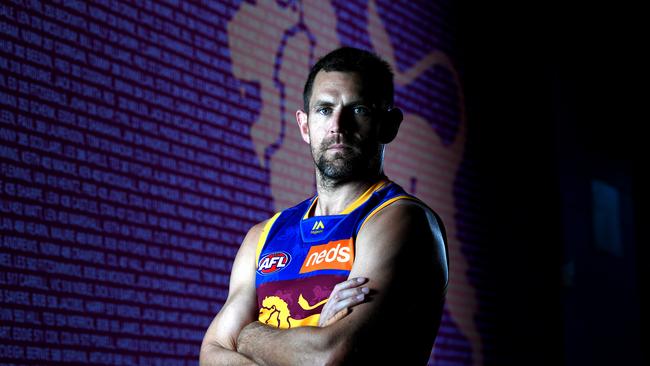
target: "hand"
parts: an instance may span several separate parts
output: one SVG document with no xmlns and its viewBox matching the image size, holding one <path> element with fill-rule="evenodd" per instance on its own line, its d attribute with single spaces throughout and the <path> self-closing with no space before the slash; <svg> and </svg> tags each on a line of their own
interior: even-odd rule
<svg viewBox="0 0 650 366">
<path fill-rule="evenodd" d="M 360 286 L 368 281 L 368 278 L 358 277 L 340 283 L 335 286 L 331 294 L 320 315 L 318 327 L 325 327 L 330 325 L 343 318 L 349 313 L 350 308 L 363 302 L 366 296 L 369 292 L 369 288 Z"/>
</svg>

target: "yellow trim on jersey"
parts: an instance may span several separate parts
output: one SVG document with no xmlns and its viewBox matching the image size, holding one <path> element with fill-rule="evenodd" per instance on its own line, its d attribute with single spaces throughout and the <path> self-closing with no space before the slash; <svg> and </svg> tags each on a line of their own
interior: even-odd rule
<svg viewBox="0 0 650 366">
<path fill-rule="evenodd" d="M 303 219 L 307 219 L 312 211 L 318 199 L 318 196 L 316 196 L 313 200 L 308 209 L 305 213 L 303 217 Z"/>
<path fill-rule="evenodd" d="M 280 216 L 281 212 L 278 212 L 266 222 L 259 237 L 256 250 L 255 260 L 256 270 L 259 262 L 259 257 L 267 238 L 269 232 L 276 219 Z"/>
<path fill-rule="evenodd" d="M 414 201 L 419 202 L 419 200 L 413 197 L 405 195 L 400 195 L 402 196 L 397 196 L 390 199 L 378 206 L 372 211 L 368 214 L 359 228 L 359 232 L 361 230 L 367 221 L 376 214 L 382 209 L 394 202 L 400 199 L 409 199 Z"/>
<path fill-rule="evenodd" d="M 387 185 L 390 181 L 386 179 L 382 179 L 370 187 L 361 195 L 354 201 L 347 206 L 339 215 L 345 215 L 350 213 L 363 204 L 369 199 L 372 194 Z M 316 197 L 303 217 L 303 219 L 307 219 L 318 199 L 318 197 Z"/>
<path fill-rule="evenodd" d="M 390 181 L 383 179 L 373 185 L 359 197 L 342 211 L 341 214 L 349 214 L 368 200 L 372 194 L 385 186 Z"/>
</svg>

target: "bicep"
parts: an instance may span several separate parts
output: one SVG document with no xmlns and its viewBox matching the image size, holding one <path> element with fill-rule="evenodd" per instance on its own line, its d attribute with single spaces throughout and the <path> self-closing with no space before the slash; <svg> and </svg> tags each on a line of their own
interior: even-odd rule
<svg viewBox="0 0 650 366">
<path fill-rule="evenodd" d="M 441 222 L 429 209 L 412 202 L 406 202 L 393 206 L 389 206 L 371 219 L 359 234 L 357 242 L 357 251 L 354 265 L 349 277 L 368 277 L 370 289 L 377 291 L 378 296 L 391 290 L 398 291 L 394 296 L 398 297 L 417 286 L 422 291 L 427 290 L 438 292 L 446 286 L 448 277 L 446 248 L 443 228 Z"/>
<path fill-rule="evenodd" d="M 224 305 L 211 323 L 206 333 L 203 341 L 203 345 L 216 345 L 231 350 L 236 350 L 236 340 L 242 328 L 257 319 L 257 303 L 255 285 L 255 250 L 259 233 L 259 224 L 247 234 L 239 250 L 232 267 L 228 297 Z"/>
<path fill-rule="evenodd" d="M 372 356 L 378 347 L 408 347 L 413 362 L 428 358 L 440 319 L 447 274 L 444 234 L 433 217 L 427 216 L 426 209 L 414 204 L 402 204 L 394 207 L 389 206 L 367 223 L 357 237 L 357 251 L 350 277 L 366 277 L 371 291 L 368 301 L 353 308 L 352 313 L 337 324 L 340 333 L 350 335 L 349 341 L 355 351 L 345 356 L 355 360 Z M 419 334 L 424 330 L 429 334 L 423 337 L 395 337 L 396 334 Z"/>
<path fill-rule="evenodd" d="M 236 350 L 236 341 L 240 331 L 248 324 L 255 320 L 256 311 L 255 307 L 256 303 L 255 298 L 244 292 L 232 294 L 219 312 L 215 317 L 209 327 L 204 338 L 204 343 L 215 345 L 231 350 Z"/>
</svg>

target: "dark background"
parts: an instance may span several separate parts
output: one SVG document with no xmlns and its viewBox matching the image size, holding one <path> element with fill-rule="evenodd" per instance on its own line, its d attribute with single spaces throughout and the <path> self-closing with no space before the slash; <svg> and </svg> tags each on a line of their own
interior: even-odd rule
<svg viewBox="0 0 650 366">
<path fill-rule="evenodd" d="M 506 2 L 462 2 L 457 4 L 459 43 L 470 135 L 467 147 L 480 164 L 482 222 L 488 235 L 484 238 L 492 270 L 487 281 L 495 291 L 498 318 L 493 349 L 486 349 L 486 364 L 581 365 L 643 364 L 647 357 L 641 347 L 640 333 L 647 321 L 640 312 L 644 307 L 640 300 L 641 289 L 647 288 L 645 263 L 647 236 L 641 216 L 647 206 L 647 179 L 640 176 L 646 165 L 642 158 L 643 124 L 648 121 L 639 92 L 643 88 L 637 54 L 640 23 L 635 20 L 640 12 L 624 3 Z M 620 195 L 622 255 L 616 256 L 595 247 L 592 223 L 592 179 L 616 188 Z"/>
<path fill-rule="evenodd" d="M 639 53 L 644 46 L 639 18 L 645 13 L 622 2 L 603 3 L 544 1 L 469 2 L 464 0 L 431 2 L 420 8 L 430 12 L 430 25 L 416 48 L 405 42 L 406 54 L 417 59 L 431 49 L 441 49 L 453 59 L 461 73 L 468 125 L 463 174 L 457 183 L 459 210 L 463 248 L 471 268 L 468 274 L 477 293 L 485 365 L 639 365 L 648 358 L 641 346 L 641 330 L 647 327 L 640 290 L 647 288 L 645 262 L 647 237 L 642 216 L 648 206 L 643 158 L 645 113 Z M 101 358 L 113 355 L 116 364 L 127 363 L 124 357 L 195 363 L 202 334 L 226 296 L 229 264 L 247 227 L 271 214 L 272 202 L 269 192 L 255 195 L 261 204 L 246 212 L 223 191 L 209 196 L 234 205 L 211 210 L 197 206 L 193 195 L 167 199 L 145 187 L 135 192 L 158 202 L 189 204 L 194 211 L 217 212 L 222 221 L 202 224 L 217 231 L 209 238 L 197 234 L 194 217 L 186 217 L 161 232 L 178 234 L 176 241 L 162 237 L 148 248 L 169 248 L 169 244 L 195 256 L 169 251 L 140 253 L 137 246 L 95 248 L 102 263 L 92 263 L 93 256 L 72 258 L 67 254 L 13 247 L 2 251 L 18 258 L 50 259 L 52 263 L 75 264 L 162 279 L 176 279 L 168 270 L 192 268 L 211 269 L 195 283 L 209 285 L 202 294 L 195 293 L 187 298 L 203 301 L 174 307 L 157 295 L 158 303 L 131 302 L 133 312 L 97 307 L 91 314 L 61 300 L 65 297 L 95 300 L 97 293 L 83 294 L 46 287 L 51 279 L 111 285 L 118 281 L 84 278 L 78 273 L 59 273 L 57 268 L 26 267 L 24 260 L 9 261 L 0 278 L 11 291 L 39 294 L 40 303 L 2 304 L 2 327 L 40 331 L 40 337 L 17 338 L 20 333 L 3 332 L 3 342 L 40 347 L 44 334 L 86 334 L 63 345 L 56 339 L 45 339 L 44 351 L 62 349 L 58 354 L 73 356 L 103 348 L 87 336 L 101 330 L 107 344 L 118 344 Z M 196 123 L 221 124 L 218 146 L 227 145 L 227 138 L 246 137 L 261 101 L 258 87 L 232 78 L 225 33 L 214 33 L 218 42 L 211 51 L 224 84 L 229 99 L 223 101 L 224 111 L 246 112 L 215 121 L 192 116 Z M 620 254 L 600 248 L 594 235 L 592 183 L 602 182 L 619 193 Z M 216 1 L 179 11 L 187 17 L 175 21 L 182 26 L 193 16 L 222 30 L 241 5 L 236 0 L 229 6 Z M 337 10 L 348 25 L 346 43 L 369 47 L 363 16 L 367 2 L 336 1 Z M 435 364 L 470 364 L 469 344 L 450 321 Z M 214 155 L 248 169 L 243 183 L 264 181 L 268 175 L 257 167 L 251 144 L 235 146 L 237 154 L 208 150 Z M 117 126 L 133 135 L 172 139 L 155 133 L 146 126 L 111 118 L 65 104 L 60 109 L 103 120 L 105 126 Z M 76 75 L 52 66 L 42 69 L 123 97 L 128 101 L 145 99 L 122 87 L 101 85 L 93 75 Z M 69 138 L 22 126 L 11 126 L 16 131 L 107 156 L 116 155 L 106 147 L 81 145 Z M 67 121 L 43 118 L 30 107 L 9 112 L 45 120 L 47 126 L 66 125 L 74 132 L 106 138 L 110 146 L 124 136 L 84 129 Z M 166 56 L 180 54 L 161 39 L 140 35 L 122 48 L 143 55 L 139 45 L 158 46 Z M 22 145 L 7 131 L 2 143 L 19 151 L 31 149 L 41 155 L 85 164 L 84 159 Z M 382 18 L 396 21 L 386 29 L 404 33 L 400 12 L 409 2 L 384 2 Z M 63 173 L 21 158 L 9 163 L 54 177 L 80 178 L 72 173 Z M 122 64 L 107 48 L 91 51 L 88 42 L 68 42 L 61 31 L 47 36 Z M 11 196 L 4 201 L 34 203 L 57 212 L 80 212 L 58 202 Z M 53 4 L 110 29 L 119 28 L 94 14 L 73 10 L 79 3 Z M 96 6 L 116 16 L 112 20 L 127 20 L 126 1 Z M 136 6 L 135 21 L 165 18 L 164 11 Z M 68 186 L 37 183 L 44 191 L 89 198 L 90 192 L 69 192 Z M 4 274 L 14 271 L 44 279 L 44 289 L 35 280 L 24 286 Z M 55 14 L 36 14 L 74 32 L 78 26 Z M 153 293 L 188 294 L 169 282 L 159 282 Z M 117 220 L 117 227 L 136 227 L 117 213 L 100 213 L 95 218 Z M 40 50 L 54 60 L 72 60 L 66 49 L 45 49 Z M 89 243 L 57 238 L 51 247 L 85 248 Z M 145 337 L 132 329 L 149 324 L 170 326 Z M 122 232 L 83 227 L 108 239 L 130 237 Z M 12 235 L 42 241 L 40 234 L 2 226 Z M 3 71 L 31 84 L 35 77 L 26 69 Z M 100 193 L 98 201 L 120 207 L 141 209 Z M 113 46 L 117 38 L 86 34 L 85 40 Z M 103 320 L 93 329 L 84 329 L 76 314 Z M 46 312 L 57 315 L 57 324 L 29 323 Z M 176 173 L 188 178 L 187 169 L 174 169 L 152 162 L 154 171 Z M 164 179 L 133 175 L 132 179 L 171 187 Z M 224 166 L 204 165 L 202 171 L 226 177 Z M 187 239 L 206 240 L 205 250 L 185 247 Z M 7 93 L 42 102 L 41 97 L 13 89 Z M 105 70 L 129 85 L 140 84 L 119 72 Z M 144 75 L 163 76 L 161 71 L 135 65 Z M 38 364 L 54 360 L 45 352 L 28 362 Z M 102 105 L 115 105 L 90 94 L 81 98 Z M 22 34 L 9 42 L 33 48 Z M 42 226 L 64 227 L 57 219 L 49 216 Z M 193 315 L 186 321 L 178 321 L 159 314 Z M 117 294 L 96 299 L 121 305 Z M 213 179 L 219 187 L 232 187 L 235 181 Z M 153 217 L 170 218 L 167 211 L 155 208 Z M 188 97 L 166 90 L 163 94 L 183 101 Z M 143 292 L 144 283 L 120 285 Z M 175 338 L 167 336 L 174 328 L 187 332 Z M 21 215 L 3 211 L 3 218 L 22 219 Z M 132 118 L 142 112 L 118 107 Z M 163 126 L 177 123 L 156 118 L 152 120 Z M 180 150 L 167 156 L 188 160 Z M 16 18 L 6 22 L 29 30 Z M 175 71 L 183 70 L 178 65 L 162 60 Z M 163 345 L 153 352 L 142 352 L 152 345 Z M 116 187 L 86 178 L 86 183 Z M 435 118 L 435 105 L 424 108 Z M 130 157 L 121 161 L 151 163 Z M 1 50 L 7 58 L 15 55 L 9 50 Z M 147 222 L 140 227 L 155 227 L 159 224 Z M 13 3 L 7 7 L 22 8 L 25 4 Z M 20 58 L 16 64 L 35 64 Z M 249 98 L 241 101 L 241 87 Z M 117 35 L 127 35 L 126 29 L 118 29 Z M 56 89 L 52 83 L 33 81 Z M 156 22 L 143 27 L 155 30 Z M 277 1 L 290 7 L 295 2 Z M 436 86 L 422 82 L 418 87 Z M 145 151 L 158 151 L 147 145 Z"/>
</svg>

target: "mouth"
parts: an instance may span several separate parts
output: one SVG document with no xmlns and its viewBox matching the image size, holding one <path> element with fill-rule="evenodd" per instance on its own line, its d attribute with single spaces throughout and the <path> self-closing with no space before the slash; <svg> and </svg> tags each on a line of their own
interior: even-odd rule
<svg viewBox="0 0 650 366">
<path fill-rule="evenodd" d="M 347 154 L 357 150 L 356 146 L 343 143 L 337 143 L 328 146 L 325 151 L 331 152 L 334 153 L 342 153 Z"/>
<path fill-rule="evenodd" d="M 339 143 L 335 143 L 337 144 L 333 144 L 328 147 L 327 150 L 340 150 L 352 148 L 350 145 Z"/>
</svg>

